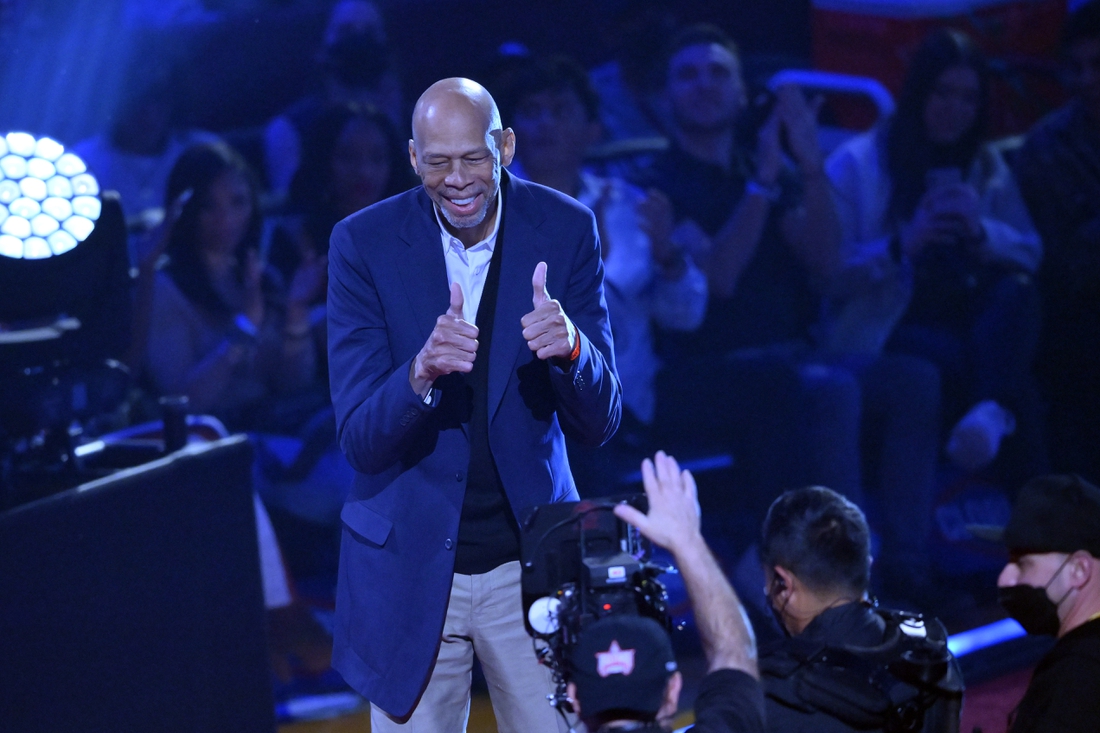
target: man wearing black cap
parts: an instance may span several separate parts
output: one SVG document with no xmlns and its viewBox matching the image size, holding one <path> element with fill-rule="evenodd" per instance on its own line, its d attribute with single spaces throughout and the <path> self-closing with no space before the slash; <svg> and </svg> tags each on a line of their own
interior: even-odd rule
<svg viewBox="0 0 1100 733">
<path fill-rule="evenodd" d="M 1056 635 L 1058 640 L 1052 650 L 1039 662 L 1025 695 L 1011 717 L 1010 733 L 1049 731 L 1061 733 L 1092 732 L 1100 729 L 1100 524 L 1100 489 L 1076 475 L 1054 475 L 1035 478 L 1021 489 L 1007 527 L 975 529 L 973 533 L 988 539 L 1002 538 L 1011 555 L 997 582 L 1001 606 L 1030 633 Z"/>
<path fill-rule="evenodd" d="M 659 451 L 654 460 L 643 462 L 643 479 L 649 503 L 648 515 L 623 504 L 615 508 L 616 515 L 638 528 L 647 538 L 671 552 L 682 575 L 694 612 L 709 669 L 694 703 L 695 733 L 755 732 L 764 730 L 763 697 L 759 686 L 754 637 L 737 596 L 702 538 L 695 484 L 690 472 L 680 470 L 675 460 Z M 627 730 L 638 732 L 662 731 L 676 712 L 682 683 L 667 632 L 653 619 L 612 614 L 584 628 L 568 662 L 568 691 L 576 711 L 591 733 Z"/>
</svg>

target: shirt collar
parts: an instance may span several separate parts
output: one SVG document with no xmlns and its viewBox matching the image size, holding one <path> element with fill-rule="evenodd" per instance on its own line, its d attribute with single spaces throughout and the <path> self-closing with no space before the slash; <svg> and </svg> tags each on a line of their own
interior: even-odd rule
<svg viewBox="0 0 1100 733">
<path fill-rule="evenodd" d="M 499 187 L 497 204 L 494 220 L 493 227 L 487 237 L 468 249 L 473 249 L 485 245 L 490 252 L 494 250 L 499 231 L 503 206 L 503 187 Z M 437 205 L 433 203 L 432 208 L 442 236 L 442 242 L 446 248 L 453 241 L 458 242 L 460 247 L 464 247 L 460 241 L 447 230 Z"/>
</svg>

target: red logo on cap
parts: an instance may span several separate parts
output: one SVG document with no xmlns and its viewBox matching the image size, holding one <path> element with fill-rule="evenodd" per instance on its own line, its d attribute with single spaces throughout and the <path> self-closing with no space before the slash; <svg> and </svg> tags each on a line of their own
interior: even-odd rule
<svg viewBox="0 0 1100 733">
<path fill-rule="evenodd" d="M 617 640 L 613 640 L 607 652 L 597 652 L 597 671 L 600 677 L 606 677 L 613 674 L 631 675 L 635 665 L 635 649 L 621 649 Z"/>
</svg>

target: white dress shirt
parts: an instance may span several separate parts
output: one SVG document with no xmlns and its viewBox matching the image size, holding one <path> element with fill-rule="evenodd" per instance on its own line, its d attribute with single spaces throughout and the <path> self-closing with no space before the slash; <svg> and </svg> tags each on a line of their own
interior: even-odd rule
<svg viewBox="0 0 1100 733">
<path fill-rule="evenodd" d="M 459 283 L 463 296 L 463 320 L 476 326 L 476 318 L 492 257 L 497 241 L 503 205 L 503 191 L 498 191 L 493 227 L 487 238 L 468 248 L 458 239 L 449 233 L 437 208 L 433 206 L 441 235 L 449 284 Z"/>
</svg>

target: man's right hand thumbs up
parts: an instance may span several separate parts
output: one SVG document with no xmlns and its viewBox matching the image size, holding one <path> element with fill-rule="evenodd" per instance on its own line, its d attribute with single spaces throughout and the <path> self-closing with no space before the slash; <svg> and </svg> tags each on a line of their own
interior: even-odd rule
<svg viewBox="0 0 1100 733">
<path fill-rule="evenodd" d="M 425 344 L 412 363 L 409 377 L 411 386 L 417 394 L 424 398 L 437 378 L 454 372 L 469 373 L 472 369 L 478 345 L 478 328 L 463 319 L 464 297 L 459 283 L 452 283 L 450 287 L 450 298 L 448 310 L 437 319 L 435 326 Z"/>
<path fill-rule="evenodd" d="M 452 315 L 459 319 L 464 319 L 464 297 L 459 283 L 455 282 L 450 285 L 450 305 L 446 315 Z"/>
</svg>

